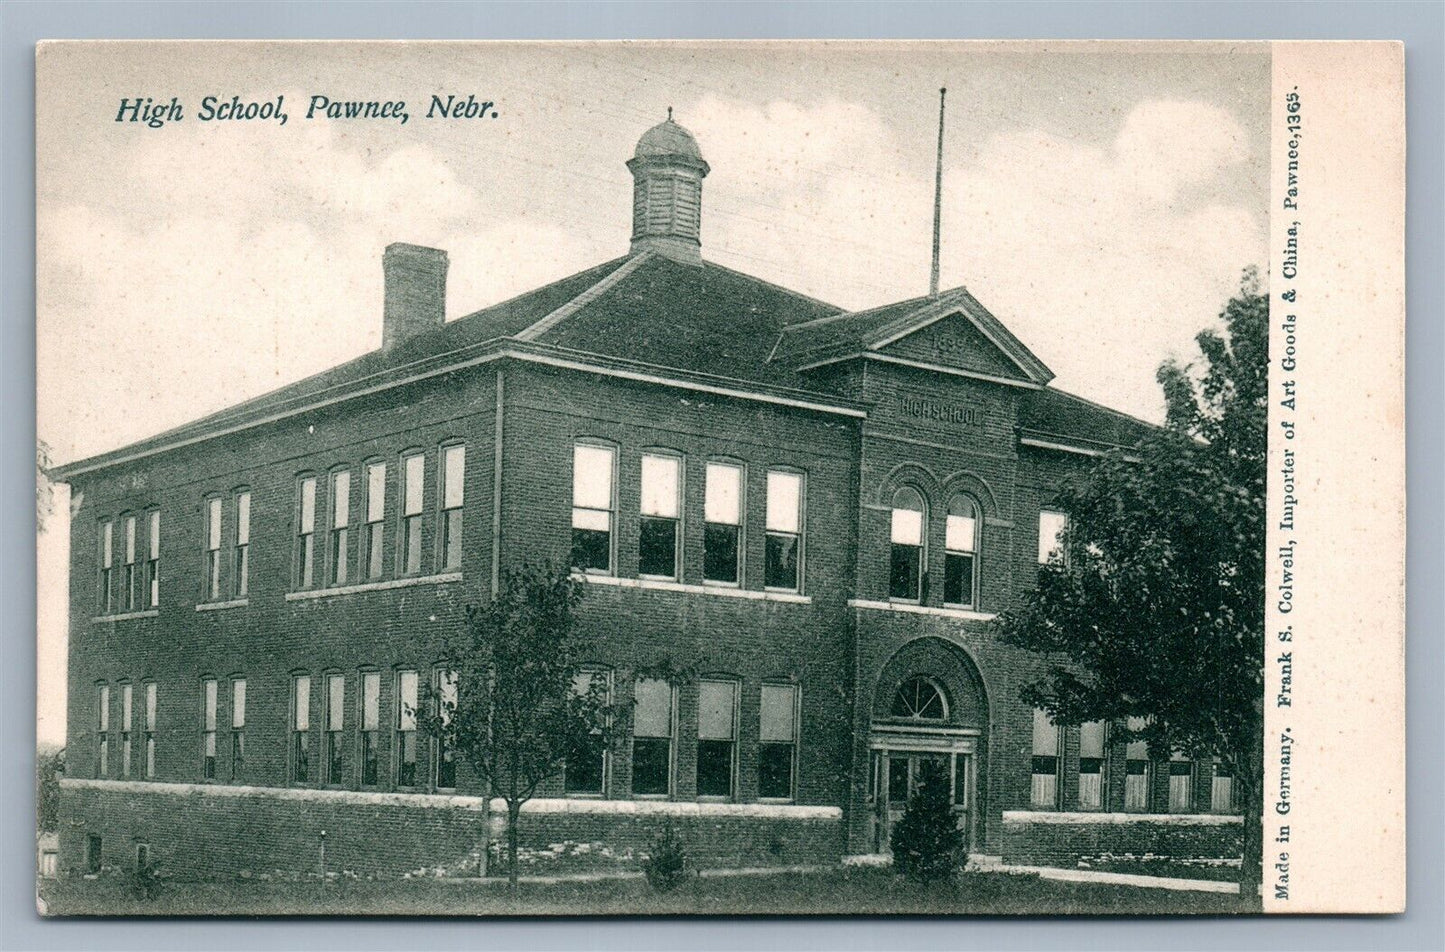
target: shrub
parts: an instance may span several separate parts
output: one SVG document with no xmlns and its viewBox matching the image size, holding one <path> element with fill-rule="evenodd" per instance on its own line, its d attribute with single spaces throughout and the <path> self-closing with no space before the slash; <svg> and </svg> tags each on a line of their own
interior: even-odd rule
<svg viewBox="0 0 1445 952">
<path fill-rule="evenodd" d="M 954 816 L 948 773 L 935 763 L 926 761 L 916 792 L 910 799 L 903 817 L 893 828 L 890 839 L 895 868 L 912 880 L 929 881 L 951 878 L 957 871 L 964 847 L 964 839 Z"/>
<path fill-rule="evenodd" d="M 642 864 L 647 880 L 653 889 L 659 892 L 669 892 L 685 881 L 688 876 L 684 843 L 679 831 L 672 823 L 667 823 L 655 833 L 648 853 Z"/>
<path fill-rule="evenodd" d="M 157 899 L 160 894 L 162 883 L 158 869 L 154 863 L 147 862 L 136 867 L 130 875 L 130 890 L 136 899 L 149 902 Z"/>
</svg>

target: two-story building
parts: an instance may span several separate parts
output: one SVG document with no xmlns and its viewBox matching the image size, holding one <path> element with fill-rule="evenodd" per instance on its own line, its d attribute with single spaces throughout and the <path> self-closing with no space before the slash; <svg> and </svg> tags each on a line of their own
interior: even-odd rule
<svg viewBox="0 0 1445 952">
<path fill-rule="evenodd" d="M 888 833 L 929 761 L 947 769 L 972 854 L 1030 863 L 1139 851 L 1227 855 L 1239 838 L 1229 778 L 1215 767 L 1114 743 L 1106 723 L 1059 730 L 1019 701 L 1019 688 L 1044 662 L 994 639 L 989 621 L 1029 591 L 1067 516 L 1050 508 L 1061 481 L 1104 451 L 1137 442 L 1148 424 L 1049 387 L 1051 371 L 963 288 L 854 313 L 703 260 L 699 239 L 702 184 L 710 169 L 692 136 L 670 119 L 645 133 L 628 165 L 636 184 L 630 253 L 473 314 L 445 323 L 446 253 L 399 243 L 385 249 L 382 347 L 326 372 L 128 447 L 61 467 L 72 488 L 68 754 L 61 865 L 75 871 L 153 861 L 177 875 L 277 875 L 333 870 L 368 875 L 475 869 L 485 830 L 503 822 L 465 763 L 437 754 L 411 713 L 425 684 L 449 684 L 443 638 L 463 625 L 465 606 L 488 599 L 505 567 L 523 561 L 565 563 L 588 582 L 581 618 L 609 692 L 633 706 L 626 740 L 591 764 L 575 764 L 524 811 L 524 858 L 532 868 L 632 866 L 661 822 L 679 824 L 699 865 L 819 863 L 888 850 Z M 643 678 L 665 661 L 685 678 Z"/>
</svg>

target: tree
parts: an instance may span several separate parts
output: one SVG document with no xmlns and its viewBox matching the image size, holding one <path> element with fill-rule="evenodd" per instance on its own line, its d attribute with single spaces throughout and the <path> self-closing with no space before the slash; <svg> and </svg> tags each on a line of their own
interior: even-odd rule
<svg viewBox="0 0 1445 952">
<path fill-rule="evenodd" d="M 892 829 L 890 843 L 895 867 L 908 878 L 925 882 L 951 878 L 957 870 L 964 847 L 964 838 L 952 809 L 952 791 L 948 772 L 936 760 L 925 761 L 917 789 L 908 802 L 904 815 Z"/>
<path fill-rule="evenodd" d="M 65 748 L 50 750 L 42 749 L 37 752 L 37 832 L 55 832 L 59 826 L 60 778 L 65 768 Z"/>
<path fill-rule="evenodd" d="M 1128 452 L 1113 452 L 1065 486 L 1058 501 L 1070 520 L 1062 541 L 1063 556 L 1040 569 L 1038 589 L 1000 620 L 1000 636 L 1009 643 L 1062 658 L 1022 691 L 1024 701 L 1047 710 L 1059 724 L 1146 718 L 1146 728 L 1125 732 L 1125 740 L 1147 740 L 1153 750 L 1219 757 L 1232 771 L 1246 814 L 1240 897 L 1254 901 L 1261 874 L 1264 597 L 1268 300 L 1251 268 L 1222 312 L 1223 333 L 1205 329 L 1196 338 L 1203 360 L 1190 365 L 1167 361 L 1157 373 L 1167 406 L 1166 423 Z"/>
<path fill-rule="evenodd" d="M 545 782 L 561 776 L 569 759 L 575 764 L 599 757 L 613 742 L 618 721 L 604 682 L 585 667 L 589 645 L 576 633 L 575 612 L 585 589 L 565 570 L 525 564 L 504 572 L 495 596 L 485 605 L 468 607 L 465 630 L 447 644 L 447 661 L 455 676 L 427 689 L 418 722 L 445 753 L 463 758 L 492 794 L 506 802 L 508 875 L 511 885 L 517 885 L 520 810 Z"/>
</svg>

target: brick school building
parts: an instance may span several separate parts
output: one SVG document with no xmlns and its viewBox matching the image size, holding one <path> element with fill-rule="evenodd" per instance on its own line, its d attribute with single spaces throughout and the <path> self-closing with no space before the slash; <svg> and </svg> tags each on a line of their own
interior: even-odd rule
<svg viewBox="0 0 1445 952">
<path fill-rule="evenodd" d="M 449 685 L 443 642 L 514 562 L 568 562 L 586 583 L 581 625 L 597 649 L 591 664 L 616 701 L 633 703 L 627 738 L 591 763 L 574 764 L 523 811 L 523 858 L 529 871 L 632 868 L 661 824 L 678 825 L 698 866 L 817 864 L 888 851 L 889 832 L 929 762 L 949 773 L 957 818 L 974 857 L 1032 864 L 1104 864 L 1147 854 L 1200 861 L 1238 854 L 1240 824 L 1223 770 L 1116 742 L 1107 723 L 1059 729 L 1019 701 L 1019 685 L 1043 671 L 1041 659 L 997 642 L 990 621 L 1028 592 L 1068 516 L 1051 507 L 1062 480 L 1101 453 L 1137 442 L 1147 424 L 1050 387 L 1051 371 L 963 287 L 855 313 L 704 260 L 698 235 L 707 165 L 692 135 L 670 119 L 645 133 L 627 164 L 636 182 L 630 253 L 457 320 L 444 322 L 447 254 L 401 243 L 385 249 L 382 347 L 326 372 L 133 445 L 60 468 L 74 498 L 70 575 L 68 775 L 64 782 L 61 868 L 86 873 L 152 861 L 174 876 L 473 874 L 504 820 L 467 766 L 427 740 L 411 711 L 426 684 Z M 665 661 L 688 676 L 674 681 L 638 676 Z"/>
</svg>

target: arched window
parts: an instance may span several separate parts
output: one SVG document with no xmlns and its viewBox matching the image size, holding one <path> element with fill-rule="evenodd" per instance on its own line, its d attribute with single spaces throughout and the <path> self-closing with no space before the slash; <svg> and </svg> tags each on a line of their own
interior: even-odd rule
<svg viewBox="0 0 1445 952">
<path fill-rule="evenodd" d="M 891 545 L 889 598 L 912 601 L 921 601 L 925 545 L 926 510 L 923 498 L 914 487 L 906 486 L 895 491 L 891 514 Z"/>
<path fill-rule="evenodd" d="M 976 563 L 980 522 L 978 505 L 966 495 L 954 495 L 949 502 L 945 533 L 945 559 L 944 602 L 949 605 L 972 608 L 977 604 L 977 578 Z"/>
<path fill-rule="evenodd" d="M 946 720 L 948 715 L 946 698 L 937 684 L 926 677 L 915 676 L 905 680 L 900 684 L 894 697 L 890 711 L 891 716 L 919 720 Z"/>
</svg>

